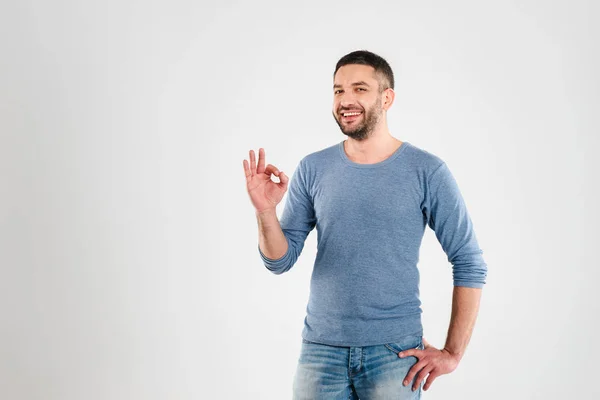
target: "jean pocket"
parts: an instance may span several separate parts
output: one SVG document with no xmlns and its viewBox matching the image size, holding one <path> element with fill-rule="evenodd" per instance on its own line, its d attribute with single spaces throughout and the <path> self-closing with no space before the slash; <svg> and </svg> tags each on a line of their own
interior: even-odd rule
<svg viewBox="0 0 600 400">
<path fill-rule="evenodd" d="M 313 342 L 311 342 L 303 338 L 302 339 L 302 343 L 305 344 L 317 344 Z"/>
<path fill-rule="evenodd" d="M 424 347 L 423 342 L 421 336 L 411 336 L 413 337 L 408 337 L 399 342 L 387 343 L 383 345 L 389 350 L 396 354 L 403 351 L 411 349 L 418 349 L 422 350 Z"/>
</svg>

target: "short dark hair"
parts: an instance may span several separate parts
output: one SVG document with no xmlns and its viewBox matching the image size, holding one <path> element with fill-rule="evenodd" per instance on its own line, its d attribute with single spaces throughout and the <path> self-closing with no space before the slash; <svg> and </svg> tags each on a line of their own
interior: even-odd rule
<svg viewBox="0 0 600 400">
<path fill-rule="evenodd" d="M 386 60 L 377 54 L 364 50 L 357 50 L 343 56 L 337 63 L 334 73 L 334 77 L 340 67 L 350 64 L 368 65 L 374 68 L 376 74 L 384 79 L 379 79 L 380 89 L 379 87 L 380 92 L 388 88 L 394 89 L 394 77 L 392 69 Z"/>
</svg>

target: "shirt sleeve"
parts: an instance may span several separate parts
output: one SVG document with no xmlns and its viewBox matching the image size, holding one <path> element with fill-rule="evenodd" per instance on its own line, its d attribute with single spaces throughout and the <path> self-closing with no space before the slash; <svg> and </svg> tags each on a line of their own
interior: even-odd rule
<svg viewBox="0 0 600 400">
<path fill-rule="evenodd" d="M 436 236 L 453 268 L 453 285 L 476 288 L 482 288 L 486 282 L 487 272 L 487 265 L 482 256 L 483 252 L 479 247 L 472 223 L 462 196 L 456 181 L 445 162 L 438 166 L 428 178 L 424 203 L 424 211 L 429 227 L 435 232 Z"/>
<path fill-rule="evenodd" d="M 280 259 L 272 259 L 265 256 L 258 245 L 258 250 L 266 268 L 275 274 L 281 274 L 289 270 L 296 262 L 302 251 L 306 239 L 308 235 L 316 225 L 316 218 L 312 199 L 308 191 L 307 186 L 305 166 L 304 160 L 302 160 L 294 172 L 289 184 L 284 210 L 280 219 L 280 224 L 288 244 L 287 252 Z"/>
</svg>

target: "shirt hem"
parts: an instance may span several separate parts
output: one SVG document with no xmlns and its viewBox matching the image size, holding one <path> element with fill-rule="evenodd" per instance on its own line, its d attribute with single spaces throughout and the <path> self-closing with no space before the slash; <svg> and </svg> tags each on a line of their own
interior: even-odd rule
<svg viewBox="0 0 600 400">
<path fill-rule="evenodd" d="M 327 345 L 333 346 L 346 347 L 362 347 L 369 346 L 382 345 L 392 343 L 401 342 L 405 339 L 409 337 L 416 336 L 423 336 L 423 332 L 422 330 L 409 334 L 405 334 L 401 336 L 397 336 L 379 339 L 374 341 L 360 342 L 336 341 L 314 338 L 306 337 L 303 333 L 302 338 L 310 342 Z"/>
</svg>

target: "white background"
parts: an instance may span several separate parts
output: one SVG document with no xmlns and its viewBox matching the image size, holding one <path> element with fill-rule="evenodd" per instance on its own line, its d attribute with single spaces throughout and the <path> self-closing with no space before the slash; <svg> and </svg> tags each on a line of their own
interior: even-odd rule
<svg viewBox="0 0 600 400">
<path fill-rule="evenodd" d="M 349 51 L 367 49 L 387 58 L 396 75 L 396 100 L 387 117 L 392 135 L 437 155 L 447 162 L 465 198 L 489 271 L 477 324 L 465 357 L 455 372 L 438 378 L 424 399 L 525 399 L 596 398 L 600 304 L 597 285 L 600 263 L 592 252 L 598 243 L 598 140 L 600 104 L 598 2 L 588 1 L 533 1 L 257 2 L 113 1 L 5 1 L 0 8 L 0 399 L 290 399 L 316 244 L 316 231 L 311 232 L 299 261 L 288 273 L 278 276 L 268 272 L 257 255 L 257 221 L 246 191 L 242 162 L 250 149 L 265 148 L 267 160 L 291 176 L 301 157 L 345 139 L 331 116 L 333 66 Z M 420 264 L 425 339 L 442 347 L 450 319 L 451 267 L 429 227 L 422 244 Z"/>
</svg>

